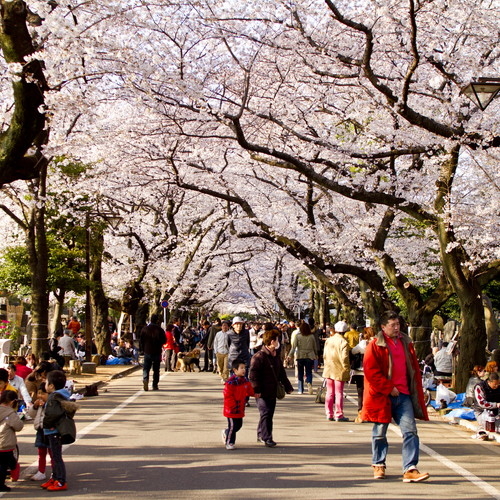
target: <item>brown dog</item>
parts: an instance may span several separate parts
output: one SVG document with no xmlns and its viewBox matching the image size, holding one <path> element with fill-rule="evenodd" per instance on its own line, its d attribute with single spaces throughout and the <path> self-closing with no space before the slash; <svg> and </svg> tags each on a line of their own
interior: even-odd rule
<svg viewBox="0 0 500 500">
<path fill-rule="evenodd" d="M 183 352 L 178 354 L 177 364 L 176 369 L 178 371 L 190 372 L 194 372 L 194 368 L 197 367 L 199 372 L 201 371 L 200 366 L 200 349 L 196 348 L 189 352 Z"/>
</svg>

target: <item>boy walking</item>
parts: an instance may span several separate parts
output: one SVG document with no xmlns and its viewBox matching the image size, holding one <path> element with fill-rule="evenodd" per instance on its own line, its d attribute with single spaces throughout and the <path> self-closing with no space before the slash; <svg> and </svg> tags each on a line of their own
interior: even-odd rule
<svg viewBox="0 0 500 500">
<path fill-rule="evenodd" d="M 245 362 L 239 359 L 237 359 L 232 362 L 231 368 L 233 373 L 225 383 L 223 392 L 224 398 L 224 409 L 223 413 L 228 421 L 228 428 L 222 430 L 222 438 L 227 450 L 235 450 L 236 433 L 242 428 L 245 411 L 245 407 L 247 398 L 254 395 L 254 391 L 252 386 L 245 374 L 246 370 Z"/>
<path fill-rule="evenodd" d="M 51 452 L 53 465 L 52 476 L 47 482 L 40 486 L 49 491 L 58 491 L 67 490 L 66 475 L 65 465 L 62 456 L 62 437 L 61 430 L 64 422 L 68 419 L 72 419 L 78 407 L 75 403 L 68 401 L 70 395 L 69 391 L 65 388 L 66 380 L 66 376 L 63 371 L 55 370 L 47 373 L 46 390 L 49 395 L 45 408 L 45 415 L 43 421 L 43 432 L 47 439 L 49 448 Z"/>
</svg>

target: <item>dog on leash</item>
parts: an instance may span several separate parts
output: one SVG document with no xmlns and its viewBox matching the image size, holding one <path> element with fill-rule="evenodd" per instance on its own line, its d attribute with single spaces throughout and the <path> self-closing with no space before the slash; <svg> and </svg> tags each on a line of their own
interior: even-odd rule
<svg viewBox="0 0 500 500">
<path fill-rule="evenodd" d="M 196 348 L 189 352 L 182 352 L 178 354 L 177 364 L 176 369 L 184 372 L 194 372 L 196 366 L 200 372 L 201 371 L 200 366 L 200 349 Z"/>
</svg>

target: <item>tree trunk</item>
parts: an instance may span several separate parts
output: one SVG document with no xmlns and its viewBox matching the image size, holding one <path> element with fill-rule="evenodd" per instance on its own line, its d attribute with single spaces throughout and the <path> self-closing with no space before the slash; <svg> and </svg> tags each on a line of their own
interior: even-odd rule
<svg viewBox="0 0 500 500">
<path fill-rule="evenodd" d="M 108 314 L 109 304 L 102 285 L 102 257 L 104 249 L 104 237 L 102 231 L 97 230 L 93 232 L 93 239 L 91 247 L 91 272 L 90 276 L 91 284 L 91 296 L 94 340 L 96 345 L 98 354 L 103 355 L 107 355 L 111 354 L 111 336 L 108 325 Z"/>
<path fill-rule="evenodd" d="M 129 318 L 132 317 L 132 325 L 127 325 L 127 330 L 129 330 L 131 335 L 133 334 L 136 329 L 134 323 L 140 303 L 140 302 L 145 295 L 144 291 L 141 285 L 135 281 L 128 285 L 125 289 L 123 293 L 121 306 L 123 312 L 127 314 Z"/>
<path fill-rule="evenodd" d="M 27 245 L 30 269 L 32 274 L 31 281 L 31 311 L 33 332 L 32 337 L 32 352 L 38 356 L 48 350 L 49 295 L 47 288 L 48 266 L 48 251 L 45 226 L 45 206 L 46 184 L 46 167 L 43 167 L 39 179 L 34 186 L 34 196 L 37 203 L 33 204 L 29 223 L 27 229 Z"/>
<path fill-rule="evenodd" d="M 493 351 L 499 348 L 499 330 L 498 323 L 495 317 L 493 307 L 491 301 L 488 296 L 484 295 L 482 297 L 484 308 L 485 320 L 487 335 L 488 343 L 487 341 L 488 350 Z"/>
<path fill-rule="evenodd" d="M 431 351 L 432 317 L 422 316 L 414 326 L 412 323 L 409 324 L 410 328 L 409 332 L 415 347 L 417 358 L 422 361 Z"/>
<path fill-rule="evenodd" d="M 455 392 L 459 393 L 464 392 L 470 375 L 470 371 L 474 365 L 485 365 L 486 359 L 486 346 L 487 342 L 483 304 L 479 287 L 472 287 L 465 292 L 461 291 L 457 296 L 461 311 L 461 323 L 458 361 L 455 373 Z"/>
<path fill-rule="evenodd" d="M 358 279 L 358 284 L 360 292 L 360 296 L 362 301 L 365 312 L 366 319 L 368 319 L 370 323 L 370 326 L 376 329 L 378 323 L 378 319 L 384 310 L 383 302 L 378 294 L 374 294 L 370 287 L 369 287 L 367 283 L 360 279 Z"/>
<path fill-rule="evenodd" d="M 50 331 L 53 335 L 58 330 L 62 329 L 61 318 L 63 308 L 65 299 L 66 292 L 64 289 L 60 289 L 59 292 L 54 294 L 56 299 L 56 301 L 53 312 L 53 316 L 50 322 Z"/>
</svg>

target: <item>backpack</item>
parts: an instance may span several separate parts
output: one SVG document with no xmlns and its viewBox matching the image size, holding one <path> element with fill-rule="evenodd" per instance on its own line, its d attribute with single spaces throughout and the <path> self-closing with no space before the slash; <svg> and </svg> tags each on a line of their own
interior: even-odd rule
<svg viewBox="0 0 500 500">
<path fill-rule="evenodd" d="M 361 353 L 352 354 L 350 351 L 349 355 L 350 361 L 350 366 L 352 370 L 359 370 L 363 363 L 363 354 Z"/>
</svg>

